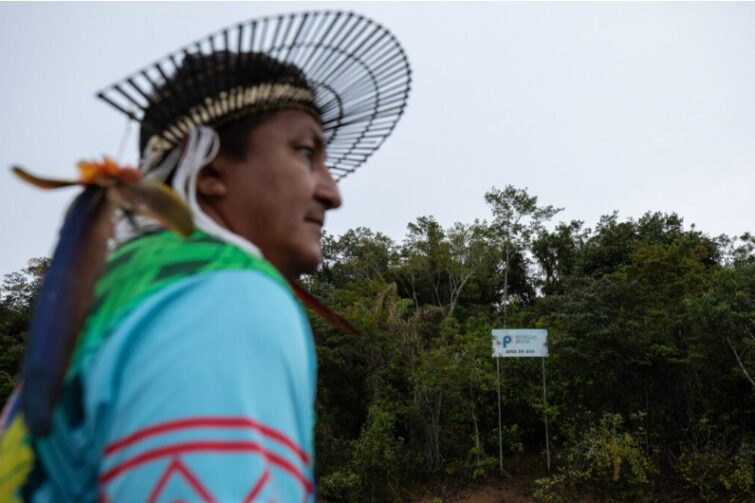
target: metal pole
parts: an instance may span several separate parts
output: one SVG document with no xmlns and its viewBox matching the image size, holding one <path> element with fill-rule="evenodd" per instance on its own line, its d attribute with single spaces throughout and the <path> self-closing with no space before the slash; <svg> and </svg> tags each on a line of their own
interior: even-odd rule
<svg viewBox="0 0 755 503">
<path fill-rule="evenodd" d="M 498 403 L 498 419 L 499 441 L 499 459 L 500 471 L 503 475 L 503 467 L 502 460 L 503 462 L 502 447 L 502 437 L 501 414 L 501 402 L 500 379 L 500 357 L 496 357 L 497 375 L 497 381 Z"/>
<path fill-rule="evenodd" d="M 545 357 L 543 357 L 542 360 L 543 389 L 544 409 L 545 431 L 546 448 L 547 458 L 547 467 L 549 473 L 550 471 L 551 464 L 550 459 L 549 437 L 548 426 L 547 401 L 546 381 L 545 362 Z"/>
</svg>

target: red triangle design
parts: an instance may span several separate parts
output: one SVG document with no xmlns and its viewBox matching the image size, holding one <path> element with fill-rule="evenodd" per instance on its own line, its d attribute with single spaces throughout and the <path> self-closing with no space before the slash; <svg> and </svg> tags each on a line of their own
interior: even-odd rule
<svg viewBox="0 0 755 503">
<path fill-rule="evenodd" d="M 168 466 L 159 479 L 148 499 L 148 503 L 156 503 L 167 486 L 168 481 L 174 476 L 180 477 L 187 482 L 190 487 L 195 491 L 196 495 L 200 497 L 202 502 L 211 503 L 215 503 L 214 499 L 207 489 L 203 486 L 199 480 L 180 459 L 176 456 Z"/>
</svg>

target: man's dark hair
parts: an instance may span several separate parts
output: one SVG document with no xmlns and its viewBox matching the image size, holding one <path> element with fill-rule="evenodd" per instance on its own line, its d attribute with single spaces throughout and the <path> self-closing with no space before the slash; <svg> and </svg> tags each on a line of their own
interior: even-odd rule
<svg viewBox="0 0 755 503">
<path fill-rule="evenodd" d="M 236 160 L 242 161 L 246 158 L 247 148 L 247 141 L 251 132 L 256 128 L 260 126 L 273 116 L 280 109 L 268 109 L 244 117 L 238 120 L 229 123 L 217 129 L 220 141 L 221 151 L 224 155 Z"/>
</svg>

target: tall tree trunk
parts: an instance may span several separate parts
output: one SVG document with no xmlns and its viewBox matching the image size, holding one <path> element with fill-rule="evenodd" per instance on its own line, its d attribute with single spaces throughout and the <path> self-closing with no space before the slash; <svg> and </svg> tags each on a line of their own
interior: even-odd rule
<svg viewBox="0 0 755 503">
<path fill-rule="evenodd" d="M 504 276 L 503 301 L 503 327 L 506 328 L 507 326 L 507 318 L 508 296 L 508 279 L 510 263 L 510 258 L 511 252 L 510 247 L 507 243 Z"/>
<path fill-rule="evenodd" d="M 479 428 L 477 418 L 475 412 L 473 391 L 470 386 L 470 409 L 473 423 L 474 427 L 475 437 L 476 462 L 476 466 L 479 466 L 481 461 L 481 450 Z"/>
</svg>

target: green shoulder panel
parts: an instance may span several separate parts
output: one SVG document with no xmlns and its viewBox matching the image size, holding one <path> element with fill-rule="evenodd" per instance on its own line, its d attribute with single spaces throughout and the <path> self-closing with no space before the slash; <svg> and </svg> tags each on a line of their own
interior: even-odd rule
<svg viewBox="0 0 755 503">
<path fill-rule="evenodd" d="M 90 315 L 79 339 L 69 369 L 69 378 L 78 371 L 84 358 L 96 349 L 121 318 L 147 297 L 166 287 L 190 276 L 221 270 L 235 270 L 242 269 L 259 271 L 288 288 L 286 281 L 274 267 L 264 259 L 252 256 L 235 246 L 221 241 L 201 231 L 197 231 L 188 238 L 184 239 L 171 232 L 166 231 L 140 237 L 123 245 L 109 257 L 104 274 L 95 287 L 94 300 Z"/>
</svg>

